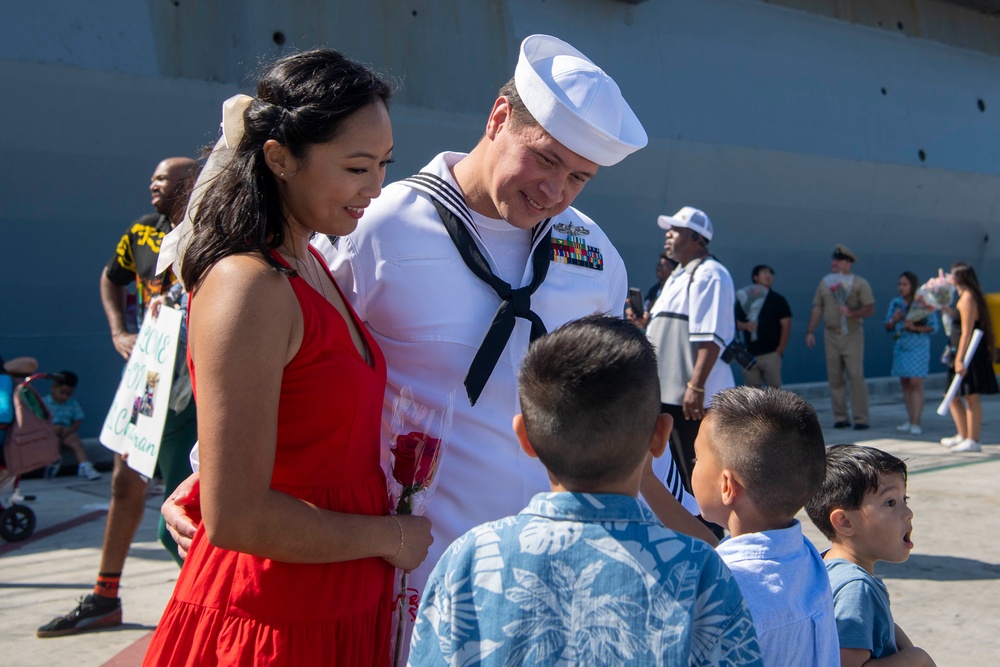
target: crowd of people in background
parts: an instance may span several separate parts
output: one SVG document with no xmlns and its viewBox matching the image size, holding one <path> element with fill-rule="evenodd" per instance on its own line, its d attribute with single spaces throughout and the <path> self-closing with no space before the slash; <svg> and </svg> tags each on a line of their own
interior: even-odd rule
<svg viewBox="0 0 1000 667">
<path fill-rule="evenodd" d="M 980 451 L 979 436 L 982 412 L 978 395 L 998 393 L 992 364 L 999 363 L 989 310 L 974 269 L 963 261 L 953 264 L 947 278 L 957 292 L 957 303 L 932 309 L 918 299 L 919 279 L 909 270 L 899 276 L 896 296 L 890 300 L 883 328 L 893 337 L 891 376 L 899 378 L 907 420 L 896 427 L 897 432 L 922 436 L 921 420 L 926 399 L 923 380 L 931 373 L 931 338 L 941 329 L 941 312 L 948 320 L 948 346 L 940 361 L 950 383 L 957 373 L 962 376 L 959 393 L 949 406 L 958 433 L 940 441 L 953 452 Z M 754 387 L 782 387 L 781 361 L 791 338 L 792 312 L 787 300 L 772 289 L 776 271 L 763 263 L 752 268 L 750 285 L 736 291 L 735 299 L 729 298 L 730 287 L 723 280 L 711 288 L 683 292 L 695 305 L 688 313 L 660 298 L 668 284 L 694 263 L 668 233 L 665 253 L 656 268 L 658 282 L 649 289 L 641 316 L 626 302 L 625 317 L 649 333 L 655 345 L 671 338 L 662 331 L 675 327 L 704 327 L 705 311 L 714 317 L 726 311 L 728 302 L 734 302 L 736 334 L 729 340 L 721 330 L 712 332 L 724 362 L 732 361 L 742 367 L 743 384 Z M 864 333 L 862 320 L 874 314 L 875 299 L 869 282 L 852 272 L 857 256 L 843 244 L 836 245 L 831 257 L 831 270 L 816 287 L 804 342 L 810 350 L 817 344 L 816 332 L 822 322 L 829 391 L 834 418 L 832 428 L 869 429 L 867 385 L 864 370 Z M 671 384 L 671 374 L 678 374 L 689 392 L 700 393 L 699 377 L 682 364 L 673 363 L 678 351 L 674 348 L 661 357 L 661 382 Z M 697 405 L 688 412 L 665 404 L 664 410 L 675 409 L 675 417 L 684 416 L 685 424 L 674 428 L 677 443 L 692 442 L 700 418 Z M 975 328 L 984 331 L 982 342 L 967 368 L 963 361 Z M 707 404 L 718 390 L 733 385 L 726 377 L 721 384 L 710 382 L 704 397 Z M 697 335 L 689 338 L 695 358 L 703 342 Z M 726 340 L 736 341 L 738 352 L 725 349 Z M 678 453 L 682 473 L 688 469 L 685 455 Z M 695 258 L 711 258 L 703 238 L 704 251 Z M 679 215 L 690 209 L 707 221 L 705 213 L 686 207 Z M 657 316 L 681 322 L 664 321 L 661 326 Z"/>
<path fill-rule="evenodd" d="M 913 548 L 904 462 L 876 449 L 846 445 L 827 448 L 815 408 L 782 387 L 782 360 L 791 341 L 792 307 L 774 288 L 776 269 L 760 263 L 741 290 L 710 248 L 719 231 L 706 212 L 690 205 L 657 219 L 665 244 L 640 312 L 621 305 L 628 288 L 623 260 L 599 225 L 571 205 L 588 182 L 647 144 L 646 134 L 613 79 L 573 46 L 544 34 L 524 39 L 513 78 L 500 88 L 479 141 L 468 153 L 441 152 L 420 173 L 382 188 L 393 151 L 389 85 L 369 69 L 328 48 L 287 55 L 264 70 L 254 97 L 238 95 L 223 105 L 223 134 L 203 170 L 188 157 L 159 162 L 149 187 L 155 210 L 129 226 L 101 275 L 100 291 L 114 347 L 127 360 L 136 339 L 127 322 L 125 287 L 138 286 L 139 311 L 178 304 L 188 315 L 175 381 L 189 382 L 198 400 L 170 410 L 158 459 L 166 484 L 160 539 L 183 569 L 143 664 L 390 664 L 526 664 L 859 665 L 896 654 L 913 666 L 935 664 L 893 621 L 885 586 L 872 572 L 876 561 L 902 562 Z M 876 312 L 870 283 L 852 271 L 859 257 L 839 243 L 814 293 L 804 343 L 811 350 L 822 330 L 834 428 L 869 429 L 863 320 Z M 955 452 L 980 452 L 981 394 L 998 393 L 992 321 L 975 270 L 960 262 L 950 272 L 959 297 L 950 317 L 949 377 L 963 377 L 951 410 L 958 433 L 941 441 Z M 38 628 L 39 638 L 67 635 L 122 624 L 119 585 L 129 545 L 140 523 L 147 482 L 116 456 L 98 582 L 71 612 Z M 453 417 L 448 444 L 437 469 L 438 485 L 424 517 L 393 512 L 386 481 L 389 432 L 400 398 L 411 396 Z M 918 436 L 937 313 L 909 319 L 919 287 L 915 274 L 903 272 L 883 323 L 893 338 L 892 375 L 900 378 L 908 420 L 898 430 Z M 67 371 L 51 390 L 62 443 L 76 455 L 81 478 L 97 479 L 77 433 L 84 415 L 71 396 L 78 378 Z M 804 537 L 796 515 L 802 508 L 833 545 L 822 554 Z M 974 328 L 986 334 L 967 364 Z M 731 364 L 742 366 L 746 387 L 737 387 Z"/>
</svg>

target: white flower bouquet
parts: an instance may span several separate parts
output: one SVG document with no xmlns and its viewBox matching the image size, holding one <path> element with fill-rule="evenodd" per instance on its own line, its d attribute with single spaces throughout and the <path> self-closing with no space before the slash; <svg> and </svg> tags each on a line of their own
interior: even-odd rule
<svg viewBox="0 0 1000 667">
<path fill-rule="evenodd" d="M 912 304 L 906 314 L 906 320 L 916 322 L 924 319 L 933 312 L 940 310 L 945 306 L 949 306 L 957 291 L 946 274 L 940 268 L 937 276 L 930 279 L 918 288 Z"/>
<path fill-rule="evenodd" d="M 769 292 L 768 288 L 762 285 L 754 284 L 745 286 L 736 292 L 736 298 L 749 322 L 758 323 L 759 317 L 765 300 Z M 756 328 L 751 333 L 750 339 L 755 342 L 758 338 L 758 332 Z"/>
<path fill-rule="evenodd" d="M 831 273 L 824 276 L 824 281 L 833 296 L 841 307 L 845 306 L 853 284 L 853 275 L 849 274 Z M 848 327 L 845 315 L 841 312 L 840 319 L 841 334 L 848 334 Z"/>
</svg>

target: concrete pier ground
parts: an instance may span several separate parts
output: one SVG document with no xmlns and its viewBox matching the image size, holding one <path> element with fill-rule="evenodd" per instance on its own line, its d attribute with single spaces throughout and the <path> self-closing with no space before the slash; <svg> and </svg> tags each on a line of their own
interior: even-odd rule
<svg viewBox="0 0 1000 667">
<path fill-rule="evenodd" d="M 889 386 L 883 393 L 872 387 L 871 430 L 827 430 L 827 443 L 853 442 L 882 448 L 909 461 L 909 501 L 915 513 L 912 557 L 902 565 L 881 564 L 876 570 L 886 581 L 897 622 L 917 644 L 927 649 L 941 667 L 994 667 L 1000 659 L 1000 505 L 1000 396 L 984 398 L 983 453 L 952 454 L 936 442 L 954 431 L 951 419 L 935 416 L 930 399 L 925 410 L 922 436 L 901 436 L 894 427 L 904 420 L 904 408 Z M 78 597 L 91 591 L 98 567 L 110 481 L 108 476 L 90 483 L 73 477 L 25 480 L 21 492 L 37 497 L 29 504 L 39 520 L 33 537 L 25 543 L 0 544 L 0 664 L 15 667 L 46 667 L 56 665 L 132 667 L 139 664 L 148 639 L 173 588 L 178 570 L 156 540 L 159 496 L 148 497 L 145 515 L 125 568 L 122 585 L 125 624 L 119 628 L 88 634 L 44 640 L 35 638 L 35 629 L 55 616 L 70 611 Z M 816 405 L 825 428 L 833 424 L 829 403 L 819 388 L 798 388 Z M 828 544 L 803 515 L 806 533 L 821 550 Z"/>
</svg>

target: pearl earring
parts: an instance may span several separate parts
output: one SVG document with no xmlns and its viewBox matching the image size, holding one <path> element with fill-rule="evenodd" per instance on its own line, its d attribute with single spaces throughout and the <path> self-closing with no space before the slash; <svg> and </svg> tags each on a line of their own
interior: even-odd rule
<svg viewBox="0 0 1000 667">
<path fill-rule="evenodd" d="M 285 172 L 280 172 L 280 177 L 283 178 L 285 177 Z"/>
</svg>

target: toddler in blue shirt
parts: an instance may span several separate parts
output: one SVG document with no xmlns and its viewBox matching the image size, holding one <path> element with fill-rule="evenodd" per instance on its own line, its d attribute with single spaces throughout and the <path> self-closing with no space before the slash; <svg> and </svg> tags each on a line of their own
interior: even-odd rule
<svg viewBox="0 0 1000 667">
<path fill-rule="evenodd" d="M 69 449 L 73 452 L 78 464 L 77 476 L 91 481 L 100 479 L 101 475 L 95 469 L 88 459 L 81 439 L 78 433 L 84 417 L 82 408 L 77 400 L 72 397 L 78 383 L 78 376 L 71 371 L 62 371 L 54 377 L 49 394 L 44 400 L 51 414 L 53 423 L 61 446 Z M 60 463 L 56 462 L 46 468 L 45 477 L 50 479 L 58 473 Z"/>
<path fill-rule="evenodd" d="M 907 560 L 913 545 L 911 538 L 913 513 L 906 504 L 907 467 L 903 460 L 875 448 L 847 444 L 828 447 L 826 478 L 820 492 L 805 506 L 809 517 L 833 545 L 823 555 L 831 582 L 840 644 L 841 663 L 843 667 L 874 666 L 878 664 L 918 667 L 932 667 L 936 664 L 923 649 L 916 647 L 892 618 L 887 588 L 873 573 L 876 561 L 901 562 Z"/>
</svg>

